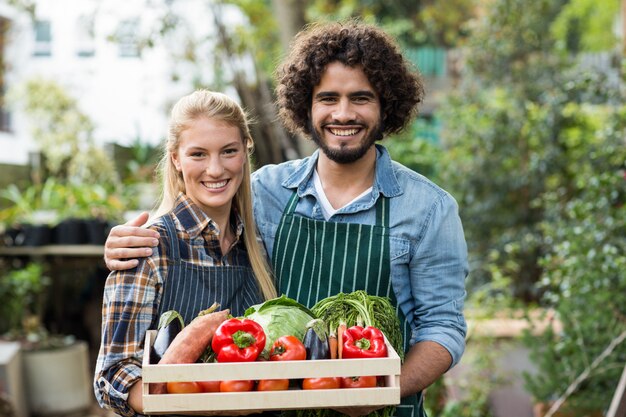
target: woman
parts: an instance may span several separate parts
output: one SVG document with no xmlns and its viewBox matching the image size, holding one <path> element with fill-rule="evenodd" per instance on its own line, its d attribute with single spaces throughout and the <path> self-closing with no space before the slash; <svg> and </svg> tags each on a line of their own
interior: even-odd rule
<svg viewBox="0 0 626 417">
<path fill-rule="evenodd" d="M 179 311 L 187 324 L 202 310 L 216 302 L 236 316 L 241 316 L 247 307 L 276 296 L 275 286 L 263 251 L 256 236 L 256 228 L 252 215 L 249 154 L 253 144 L 245 114 L 238 104 L 223 94 L 202 90 L 183 97 L 172 109 L 168 136 L 160 168 L 163 184 L 162 200 L 157 212 L 158 217 L 150 227 L 160 233 L 159 243 L 150 257 L 141 259 L 135 269 L 114 272 L 108 277 L 104 292 L 102 339 L 93 387 L 100 405 L 126 417 L 142 412 L 141 367 L 145 334 L 148 329 L 155 329 L 161 313 L 171 309 Z M 219 319 L 225 319 L 228 311 L 221 311 Z"/>
</svg>

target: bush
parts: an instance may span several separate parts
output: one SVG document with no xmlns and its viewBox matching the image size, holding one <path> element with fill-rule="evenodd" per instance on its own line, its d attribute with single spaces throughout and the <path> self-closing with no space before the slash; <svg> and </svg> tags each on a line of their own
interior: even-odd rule
<svg viewBox="0 0 626 417">
<path fill-rule="evenodd" d="M 543 293 L 541 304 L 554 310 L 560 323 L 560 332 L 549 329 L 538 336 L 525 335 L 525 340 L 540 371 L 535 375 L 526 375 L 528 389 L 538 401 L 549 401 L 561 396 L 573 382 L 607 347 L 621 333 L 626 330 L 626 229 L 626 128 L 626 107 L 616 109 L 587 106 L 571 106 L 565 110 L 582 125 L 595 127 L 593 135 L 582 135 L 580 130 L 572 129 L 568 132 L 571 161 L 569 172 L 572 177 L 567 186 L 560 184 L 544 195 L 545 220 L 539 225 L 545 239 L 541 261 L 543 272 L 539 285 Z M 621 344 L 603 361 L 590 374 L 567 401 L 567 406 L 580 415 L 586 410 L 603 410 L 610 402 L 626 361 L 626 344 Z"/>
<path fill-rule="evenodd" d="M 50 279 L 43 274 L 43 269 L 41 265 L 37 263 L 30 263 L 25 268 L 12 270 L 4 274 L 0 280 L 0 316 L 4 318 L 0 322 L 0 335 L 7 332 L 16 333 L 21 333 L 25 324 L 29 317 L 36 316 L 40 318 L 43 313 L 44 298 L 46 289 L 50 283 Z"/>
<path fill-rule="evenodd" d="M 439 164 L 442 156 L 442 150 L 439 144 L 439 126 L 437 120 L 429 121 L 422 119 L 418 119 L 411 127 L 401 134 L 386 138 L 382 143 L 388 150 L 394 160 L 423 175 L 436 182 L 438 181 L 437 173 Z"/>
</svg>

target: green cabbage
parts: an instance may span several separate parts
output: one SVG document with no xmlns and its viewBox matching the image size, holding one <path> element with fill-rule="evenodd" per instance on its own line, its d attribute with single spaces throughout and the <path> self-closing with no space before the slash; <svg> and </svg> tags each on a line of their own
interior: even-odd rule
<svg viewBox="0 0 626 417">
<path fill-rule="evenodd" d="M 265 348 L 262 354 L 266 359 L 269 355 L 269 352 L 275 340 L 284 335 L 292 335 L 302 340 L 306 330 L 307 323 L 315 317 L 311 311 L 303 305 L 292 299 L 282 295 L 281 297 L 275 298 L 267 301 L 263 303 L 252 306 L 245 311 L 244 317 L 253 320 L 262 326 L 266 335 L 266 343 Z"/>
</svg>

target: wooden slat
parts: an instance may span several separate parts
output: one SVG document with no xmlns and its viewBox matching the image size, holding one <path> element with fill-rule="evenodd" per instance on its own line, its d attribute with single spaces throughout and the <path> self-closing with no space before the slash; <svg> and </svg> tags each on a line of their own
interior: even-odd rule
<svg viewBox="0 0 626 417">
<path fill-rule="evenodd" d="M 65 256 L 72 257 L 70 256 L 83 257 L 88 256 L 101 257 L 104 253 L 104 247 L 101 245 L 49 245 L 45 246 L 33 247 L 22 246 L 0 247 L 0 256 Z"/>
<path fill-rule="evenodd" d="M 606 417 L 626 417 L 626 366 L 625 366 L 613 398 L 608 412 Z"/>
</svg>

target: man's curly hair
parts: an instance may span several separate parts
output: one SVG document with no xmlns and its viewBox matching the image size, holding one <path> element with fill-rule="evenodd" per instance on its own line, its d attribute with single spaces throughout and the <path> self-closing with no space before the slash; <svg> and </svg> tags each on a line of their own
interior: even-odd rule
<svg viewBox="0 0 626 417">
<path fill-rule="evenodd" d="M 309 121 L 313 89 L 320 81 L 327 65 L 333 62 L 339 62 L 350 67 L 360 67 L 379 96 L 382 116 L 382 130 L 384 134 L 397 133 L 403 129 L 417 113 L 417 105 L 423 101 L 424 89 L 419 73 L 402 55 L 394 39 L 380 28 L 354 20 L 339 22 L 310 25 L 296 36 L 290 52 L 276 73 L 279 114 L 288 129 L 294 132 L 300 131 L 309 136 L 311 128 Z"/>
</svg>

